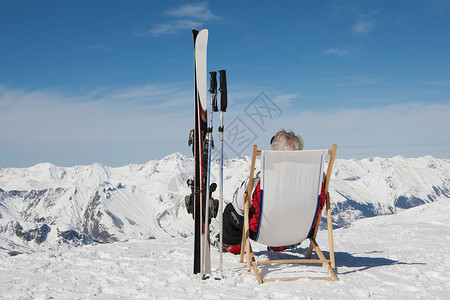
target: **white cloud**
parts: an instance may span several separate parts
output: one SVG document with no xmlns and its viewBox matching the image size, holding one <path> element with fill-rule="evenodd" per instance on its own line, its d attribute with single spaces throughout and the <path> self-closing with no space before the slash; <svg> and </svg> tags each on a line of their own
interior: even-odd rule
<svg viewBox="0 0 450 300">
<path fill-rule="evenodd" d="M 165 34 L 172 34 L 182 30 L 200 27 L 204 25 L 206 21 L 220 20 L 221 18 L 213 13 L 209 8 L 207 2 L 199 2 L 201 3 L 190 4 L 186 4 L 179 7 L 170 10 L 165 13 L 168 16 L 174 18 L 163 23 L 155 25 L 154 27 L 148 30 L 135 32 L 134 35 L 139 36 L 151 35 L 155 36 L 159 36 Z"/>
<path fill-rule="evenodd" d="M 43 90 L 31 91 L 12 89 L 0 86 L 0 135 L 2 139 L 2 147 L 0 147 L 1 166 L 25 166 L 45 161 L 66 165 L 92 163 L 96 161 L 110 165 L 143 162 L 178 151 L 184 151 L 188 132 L 192 125 L 192 91 L 166 86 L 147 85 L 104 92 L 111 89 L 102 89 L 82 95 L 71 95 L 53 90 Z"/>
<path fill-rule="evenodd" d="M 208 2 L 202 2 L 201 3 L 191 4 L 187 4 L 175 9 L 169 10 L 167 13 L 167 15 L 179 18 L 186 18 L 206 21 L 209 20 L 216 20 L 220 18 L 211 11 L 208 7 Z"/>
<path fill-rule="evenodd" d="M 300 96 L 298 93 L 294 93 L 292 94 L 284 94 L 278 95 L 273 98 L 273 101 L 279 106 L 283 107 L 287 107 L 291 105 L 293 101 L 300 98 Z"/>
<path fill-rule="evenodd" d="M 305 147 L 312 148 L 328 147 L 331 143 L 337 143 L 339 147 L 339 156 L 343 158 L 361 158 L 377 156 L 388 157 L 399 155 L 414 157 L 426 155 L 433 155 L 439 157 L 450 158 L 450 118 L 450 103 L 445 104 L 425 103 L 403 103 L 405 104 L 353 109 L 338 109 L 323 111 L 300 111 L 296 114 L 288 110 L 283 119 L 278 121 L 273 128 L 287 127 L 302 135 L 305 140 Z"/>
<path fill-rule="evenodd" d="M 205 23 L 198 21 L 187 20 L 183 19 L 184 20 L 180 20 L 170 21 L 166 23 L 156 25 L 152 29 L 145 31 L 138 31 L 134 33 L 137 36 L 144 36 L 148 35 L 159 36 L 165 34 L 172 34 L 177 32 L 180 30 L 190 29 L 202 26 Z"/>
<path fill-rule="evenodd" d="M 364 158 L 377 156 L 384 157 L 392 157 L 398 155 L 413 157 L 432 155 L 437 157 L 450 158 L 450 106 L 450 102 L 440 104 L 424 101 L 397 104 L 355 108 L 339 108 L 329 109 L 320 105 L 307 100 L 304 96 L 297 94 L 279 93 L 267 91 L 267 96 L 271 98 L 284 113 L 280 116 L 269 117 L 264 109 L 260 110 L 261 115 L 264 119 L 264 125 L 261 129 L 245 112 L 246 108 L 259 92 L 243 87 L 229 88 L 235 92 L 230 96 L 231 102 L 226 117 L 225 129 L 233 120 L 238 118 L 250 128 L 256 135 L 256 140 L 252 141 L 262 149 L 268 149 L 270 139 L 276 131 L 282 128 L 293 131 L 303 136 L 305 140 L 305 147 L 309 149 L 331 147 L 331 143 L 337 143 L 339 148 L 338 153 L 340 158 Z M 357 84 L 370 84 L 377 79 L 359 78 Z M 226 148 L 225 152 L 231 157 L 237 154 Z M 239 154 L 244 155 L 250 155 L 251 148 Z"/>
<path fill-rule="evenodd" d="M 352 29 L 352 31 L 356 33 L 361 35 L 365 35 L 369 33 L 374 27 L 374 22 L 369 20 L 364 16 L 360 16 L 359 18 L 353 26 Z"/>
<path fill-rule="evenodd" d="M 46 161 L 61 165 L 85 164 L 97 161 L 114 166 L 130 163 L 141 163 L 179 151 L 189 155 L 191 150 L 187 147 L 187 135 L 193 124 L 193 103 L 192 90 L 175 87 L 170 85 L 160 86 L 150 84 L 131 88 L 113 89 L 109 88 L 100 89 L 81 95 L 72 95 L 53 90 L 20 90 L 0 86 L 0 134 L 2 141 L 0 149 L 1 166 L 26 166 Z M 370 108 L 309 110 L 306 106 L 300 106 L 297 100 L 302 97 L 297 94 L 268 94 L 283 110 L 282 116 L 269 120 L 262 131 L 243 111 L 258 93 L 250 94 L 246 88 L 242 93 L 230 87 L 230 102 L 225 118 L 225 127 L 238 117 L 254 130 L 258 137 L 255 143 L 263 148 L 267 147 L 271 136 L 280 128 L 289 129 L 303 136 L 307 149 L 329 147 L 334 143 L 338 144 L 338 158 L 361 158 L 377 156 L 388 157 L 399 155 L 414 157 L 426 155 L 449 158 L 450 152 L 450 103 L 408 103 Z M 231 156 L 235 155 L 230 150 L 224 149 Z M 246 103 L 236 99 L 247 98 Z"/>
</svg>

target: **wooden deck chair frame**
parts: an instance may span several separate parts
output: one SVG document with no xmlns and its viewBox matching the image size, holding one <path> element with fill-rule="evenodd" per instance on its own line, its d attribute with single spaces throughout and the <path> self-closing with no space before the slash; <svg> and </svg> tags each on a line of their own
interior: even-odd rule
<svg viewBox="0 0 450 300">
<path fill-rule="evenodd" d="M 240 258 L 240 262 L 244 263 L 244 256 L 246 256 L 246 263 L 247 271 L 250 272 L 252 267 L 257 281 L 261 284 L 267 281 L 274 281 L 278 280 L 285 281 L 292 281 L 305 278 L 334 281 L 339 281 L 334 271 L 335 267 L 334 244 L 333 240 L 330 198 L 328 191 L 329 184 L 337 149 L 337 145 L 333 144 L 332 149 L 328 149 L 329 161 L 325 179 L 326 207 L 326 212 L 329 246 L 329 258 L 326 258 L 316 241 L 321 216 L 323 211 L 319 217 L 318 221 L 312 236 L 308 238 L 310 243 L 306 258 L 300 259 L 271 260 L 257 261 L 253 252 L 250 241 L 249 230 L 249 214 L 256 157 L 261 155 L 261 151 L 257 149 L 257 145 L 254 145 L 253 150 L 250 172 L 248 187 L 247 191 L 244 195 L 244 226 L 242 238 Z M 306 277 L 284 278 L 277 278 L 263 279 L 259 271 L 258 264 L 281 264 L 283 263 L 292 264 L 296 263 L 305 264 L 323 264 L 326 268 L 329 276 L 325 277 Z M 313 250 L 317 253 L 318 259 L 311 259 Z"/>
</svg>

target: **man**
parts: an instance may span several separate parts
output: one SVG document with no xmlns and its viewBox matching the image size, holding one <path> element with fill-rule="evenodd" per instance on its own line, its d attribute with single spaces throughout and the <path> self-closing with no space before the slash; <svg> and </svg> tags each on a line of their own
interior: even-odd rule
<svg viewBox="0 0 450 300">
<path fill-rule="evenodd" d="M 235 254 L 239 254 L 244 220 L 244 194 L 247 190 L 248 184 L 248 178 L 236 191 L 233 197 L 233 201 L 226 206 L 223 213 L 223 243 L 225 251 Z M 303 141 L 301 137 L 296 135 L 292 132 L 287 132 L 284 130 L 279 130 L 272 138 L 270 142 L 272 150 L 278 151 L 299 150 L 303 150 Z M 259 222 L 260 206 L 260 193 L 259 172 L 253 181 L 252 194 L 252 201 L 250 211 L 250 218 L 249 222 L 250 232 L 250 238 L 254 239 L 256 234 Z M 291 246 L 284 246 L 282 247 L 267 247 L 272 251 L 281 251 Z M 322 186 L 322 193 L 320 199 L 321 202 L 319 212 L 325 201 L 325 196 L 324 189 Z M 219 236 L 216 234 L 212 236 L 212 244 L 217 247 Z"/>
</svg>

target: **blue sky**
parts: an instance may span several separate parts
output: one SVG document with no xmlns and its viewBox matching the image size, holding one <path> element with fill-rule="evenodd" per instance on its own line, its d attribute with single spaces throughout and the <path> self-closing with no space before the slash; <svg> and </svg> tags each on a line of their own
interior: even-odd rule
<svg viewBox="0 0 450 300">
<path fill-rule="evenodd" d="M 303 136 L 306 148 L 323 148 L 338 143 L 338 158 L 391 157 L 397 155 L 416 157 L 428 155 L 450 159 L 450 1 L 444 1 L 268 1 L 35 1 L 5 0 L 0 2 L 0 167 L 26 167 L 43 161 L 65 166 L 97 162 L 112 166 L 144 162 L 176 152 L 191 154 L 187 144 L 188 131 L 193 127 L 193 50 L 191 28 L 209 28 L 208 71 L 227 69 L 230 107 L 225 115 L 225 126 L 246 131 L 239 144 L 229 130 L 225 151 L 227 156 L 249 155 L 253 142 L 266 149 L 274 132 L 280 128 L 290 129 Z M 277 109 L 271 111 L 255 116 L 254 112 L 262 103 L 268 103 Z"/>
</svg>

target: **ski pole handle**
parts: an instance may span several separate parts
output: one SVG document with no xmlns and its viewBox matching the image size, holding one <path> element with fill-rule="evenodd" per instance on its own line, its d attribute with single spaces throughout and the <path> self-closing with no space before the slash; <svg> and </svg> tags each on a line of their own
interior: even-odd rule
<svg viewBox="0 0 450 300">
<path fill-rule="evenodd" d="M 226 74 L 226 70 L 219 70 L 220 78 L 220 87 L 219 89 L 221 93 L 221 105 L 220 109 L 222 112 L 226 112 L 227 104 L 227 85 Z"/>
<path fill-rule="evenodd" d="M 217 75 L 216 77 L 217 72 L 213 71 L 208 73 L 210 74 L 210 87 L 209 91 L 212 97 L 212 111 L 216 112 L 218 111 L 217 100 Z"/>
<path fill-rule="evenodd" d="M 212 95 L 213 94 L 217 93 L 217 78 L 216 76 L 217 72 L 213 71 L 208 73 L 210 74 L 210 87 L 209 91 Z"/>
</svg>

